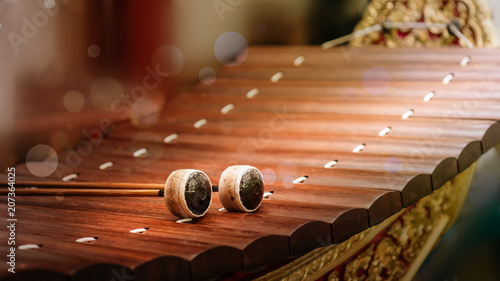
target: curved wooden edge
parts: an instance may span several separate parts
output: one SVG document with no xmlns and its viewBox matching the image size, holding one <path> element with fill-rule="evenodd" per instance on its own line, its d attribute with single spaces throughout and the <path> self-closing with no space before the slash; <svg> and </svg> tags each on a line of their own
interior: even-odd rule
<svg viewBox="0 0 500 281">
<path fill-rule="evenodd" d="M 32 269 L 34 270 L 29 270 L 17 271 L 17 269 L 15 274 L 9 273 L 4 275 L 0 280 L 1 281 L 18 281 L 22 280 L 53 281 L 67 281 L 68 277 L 62 273 L 49 270 L 37 269 Z"/>
<path fill-rule="evenodd" d="M 453 223 L 453 219 L 460 211 L 463 201 L 466 197 L 475 168 L 475 163 L 469 169 L 458 175 L 453 181 L 447 182 L 445 186 L 420 201 L 411 207 L 401 211 L 377 225 L 355 235 L 340 245 L 333 245 L 313 251 L 302 257 L 260 277 L 256 280 L 338 280 L 339 276 L 346 280 L 353 277 L 367 278 L 376 276 L 383 280 L 385 270 L 376 267 L 381 264 L 383 268 L 393 272 L 399 267 L 400 276 L 394 277 L 399 280 L 411 280 L 413 275 L 411 271 L 417 269 L 429 251 L 442 234 L 446 232 L 449 226 Z M 390 243 L 382 243 L 393 226 L 413 230 L 409 232 L 405 231 L 396 231 L 391 233 Z M 404 259 L 400 257 L 401 263 L 383 263 L 402 252 L 406 253 Z M 417 230 L 421 228 L 422 218 L 426 218 L 426 227 L 422 234 Z M 346 266 L 351 268 L 346 279 Z M 428 209 L 433 204 L 436 208 Z M 371 271 L 366 268 L 377 268 Z M 422 244 L 416 246 L 415 241 Z M 413 233 L 413 236 L 408 236 L 408 233 Z M 412 252 L 417 255 L 407 255 Z M 419 219 L 407 219 L 418 217 Z M 401 277 L 410 277 L 405 279 Z"/>
<path fill-rule="evenodd" d="M 121 265 L 116 264 L 100 263 L 96 263 L 84 267 L 76 271 L 70 278 L 71 281 L 86 281 L 90 280 L 101 281 L 108 281 L 113 279 L 117 279 L 117 277 L 127 277 L 132 278 L 134 275 L 133 271 L 128 267 Z"/>
<path fill-rule="evenodd" d="M 472 141 L 464 147 L 458 158 L 458 169 L 459 173 L 460 173 L 469 167 L 475 162 L 479 159 L 483 152 L 481 141 Z"/>
<path fill-rule="evenodd" d="M 317 221 L 314 221 L 306 223 L 297 229 L 291 234 L 289 238 L 290 248 L 290 257 L 299 256 L 304 254 L 312 250 L 332 243 L 331 224 L 325 222 Z"/>
<path fill-rule="evenodd" d="M 191 280 L 197 281 L 198 280 L 204 280 L 242 270 L 243 266 L 241 251 L 235 248 L 227 246 L 218 246 L 204 251 L 197 255 L 190 263 L 191 269 Z"/>
<path fill-rule="evenodd" d="M 343 213 L 332 223 L 332 227 L 333 243 L 340 243 L 347 240 L 352 236 L 362 231 L 366 230 L 369 226 L 368 210 L 360 208 L 354 208 Z"/>
<path fill-rule="evenodd" d="M 170 280 L 189 281 L 191 277 L 190 274 L 190 263 L 182 258 L 170 256 L 160 257 L 146 262 L 136 267 L 134 271 L 134 279 L 141 280 L 149 280 L 153 281 Z"/>
<path fill-rule="evenodd" d="M 485 133 L 482 139 L 482 153 L 484 153 L 493 147 L 500 143 L 500 122 L 495 122 L 497 123 L 492 124 Z"/>
<path fill-rule="evenodd" d="M 289 248 L 289 238 L 285 236 L 279 235 L 271 235 L 259 238 L 251 243 L 243 249 L 243 269 L 247 270 L 285 260 L 288 258 Z"/>
<path fill-rule="evenodd" d="M 402 200 L 402 207 L 406 208 L 407 207 L 415 203 L 420 199 L 430 194 L 432 191 L 431 175 L 425 174 L 419 174 L 411 179 L 405 186 L 401 192 Z"/>
<path fill-rule="evenodd" d="M 393 215 L 402 210 L 402 206 L 401 193 L 397 192 L 389 192 L 382 195 L 374 201 L 368 210 L 369 222 L 369 226 L 374 226 L 382 222 Z"/>
<path fill-rule="evenodd" d="M 447 182 L 453 179 L 458 173 L 458 159 L 454 157 L 450 157 L 443 160 L 438 164 L 434 170 L 431 175 L 432 185 L 433 190 L 439 189 L 441 187 Z"/>
</svg>

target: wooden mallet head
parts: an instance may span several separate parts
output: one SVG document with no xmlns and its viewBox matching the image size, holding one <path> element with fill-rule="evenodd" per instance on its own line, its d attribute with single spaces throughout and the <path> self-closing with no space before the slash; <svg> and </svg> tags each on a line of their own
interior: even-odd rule
<svg viewBox="0 0 500 281">
<path fill-rule="evenodd" d="M 169 211 L 174 215 L 185 218 L 195 218 L 203 216 L 207 211 L 212 201 L 212 186 L 209 177 L 201 171 L 192 169 L 183 169 L 174 171 L 170 174 L 165 183 L 164 194 L 164 201 Z"/>
<path fill-rule="evenodd" d="M 218 190 L 220 200 L 225 209 L 229 211 L 252 212 L 258 209 L 262 201 L 264 192 L 264 183 L 262 175 L 259 170 L 254 167 L 246 165 L 235 165 L 227 168 L 222 174 L 220 178 Z"/>
</svg>

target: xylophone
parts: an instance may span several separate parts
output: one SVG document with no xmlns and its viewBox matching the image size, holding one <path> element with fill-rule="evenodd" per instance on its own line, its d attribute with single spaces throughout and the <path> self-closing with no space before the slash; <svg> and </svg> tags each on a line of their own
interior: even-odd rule
<svg viewBox="0 0 500 281">
<path fill-rule="evenodd" d="M 76 196 L 62 192 L 52 196 L 16 196 L 16 274 L 8 273 L 9 263 L 0 263 L 2 280 L 231 280 L 260 278 L 264 280 L 343 280 L 364 275 L 383 276 L 388 280 L 411 279 L 421 261 L 451 224 L 465 196 L 477 159 L 500 142 L 500 51 L 493 49 L 442 48 L 438 49 L 388 49 L 380 47 L 342 47 L 324 50 L 317 46 L 289 46 L 285 47 L 252 47 L 246 60 L 240 66 L 223 68 L 211 85 L 199 84 L 188 93 L 179 94 L 169 101 L 161 117 L 121 122 L 73 168 L 66 162 L 69 151 L 59 151 L 57 170 L 46 178 L 33 177 L 24 163 L 16 166 L 16 180 L 98 182 L 141 184 L 163 183 L 170 172 L 179 169 L 198 169 L 207 174 L 211 182 L 217 182 L 227 166 L 244 164 L 258 168 L 264 176 L 266 195 L 259 209 L 250 213 L 226 211 L 216 195 L 204 217 L 187 222 L 167 212 L 161 198 L 132 196 Z M 7 196 L 1 196 L 2 210 L 8 210 Z M 2 241 L 2 256 L 8 255 L 9 247 Z M 8 237 L 9 229 L 2 227 L 2 237 Z"/>
</svg>

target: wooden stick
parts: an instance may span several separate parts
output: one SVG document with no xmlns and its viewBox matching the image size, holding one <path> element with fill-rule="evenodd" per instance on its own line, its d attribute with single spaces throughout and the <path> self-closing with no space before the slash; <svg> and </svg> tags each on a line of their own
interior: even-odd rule
<svg viewBox="0 0 500 281">
<path fill-rule="evenodd" d="M 15 192 L 16 195 L 31 196 L 122 196 L 145 197 L 163 197 L 163 190 L 155 190 L 157 189 L 149 190 L 113 189 L 16 189 Z M 7 189 L 0 189 L 0 195 L 6 195 L 11 192 Z"/>
<path fill-rule="evenodd" d="M 16 186 L 41 187 L 56 187 L 73 188 L 75 189 L 80 188 L 103 189 L 163 189 L 165 184 L 153 184 L 131 183 L 121 183 L 99 182 L 70 182 L 48 181 L 17 181 L 13 184 Z M 8 182 L 2 181 L 0 184 L 2 186 L 8 186 Z"/>
<path fill-rule="evenodd" d="M 162 184 L 152 184 L 130 183 L 121 183 L 99 182 L 70 182 L 48 181 L 16 181 L 13 186 L 30 187 L 61 187 L 67 189 L 77 189 L 84 188 L 96 190 L 105 189 L 120 189 L 143 190 L 141 189 L 150 190 L 163 190 L 165 186 Z M 7 181 L 0 182 L 0 186 L 5 187 L 11 186 Z M 218 192 L 218 185 L 212 185 L 212 192 Z"/>
</svg>

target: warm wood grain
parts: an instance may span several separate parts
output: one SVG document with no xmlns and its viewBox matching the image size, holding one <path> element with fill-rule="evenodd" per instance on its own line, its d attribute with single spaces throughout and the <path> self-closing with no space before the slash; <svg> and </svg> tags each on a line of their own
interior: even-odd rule
<svg viewBox="0 0 500 281">
<path fill-rule="evenodd" d="M 78 182 L 105 182 L 107 187 L 121 187 L 125 184 L 138 184 L 145 187 L 162 186 L 171 171 L 187 168 L 203 170 L 216 185 L 223 170 L 234 164 L 252 165 L 264 173 L 266 192 L 274 191 L 254 213 L 221 212 L 222 205 L 216 195 L 206 215 L 189 223 L 177 223 L 178 218 L 167 211 L 161 198 L 121 196 L 101 190 L 107 196 L 70 196 L 66 193 L 55 196 L 18 196 L 20 243 L 44 244 L 39 250 L 21 252 L 19 257 L 26 261 L 26 268 L 19 274 L 25 279 L 39 277 L 48 280 L 109 280 L 113 278 L 112 271 L 129 273 L 139 280 L 205 280 L 244 270 L 259 270 L 301 255 L 315 248 L 344 241 L 353 235 L 379 223 L 437 189 L 475 162 L 484 152 L 500 142 L 499 50 L 473 50 L 456 48 L 428 49 L 341 48 L 321 50 L 318 46 L 251 47 L 248 59 L 238 67 L 221 69 L 213 85 L 196 85 L 192 91 L 175 96 L 166 106 L 162 115 L 117 123 L 114 130 L 99 145 L 92 145 L 92 152 L 73 163 L 68 158 L 79 150 L 58 152 L 59 164 L 55 173 L 43 179 L 32 177 L 25 164 L 16 165 L 18 180 L 58 180 L 69 174 L 76 173 Z M 373 96 L 363 84 L 363 76 L 368 67 L 384 68 L 391 77 L 387 92 Z M 75 238 L 100 237 L 91 244 L 75 243 Z M 269 78 L 278 71 L 284 71 L 284 77 L 274 84 Z M 454 73 L 454 80 L 447 85 L 441 81 L 449 73 Z M 304 55 L 306 60 L 299 66 L 292 65 L 296 57 Z M 465 55 L 472 57 L 468 66 L 461 66 L 460 62 Z M 147 149 L 145 154 L 134 158 L 133 153 L 142 147 Z M 260 93 L 248 99 L 246 93 L 257 87 Z M 133 234 L 129 230 L 148 227 L 144 234 Z M 411 108 L 415 114 L 405 120 L 400 117 Z M 220 110 L 230 103 L 235 106 L 224 115 Z M 112 167 L 100 171 L 99 165 L 113 161 Z M 205 118 L 208 123 L 196 129 L 194 123 Z M 436 95 L 426 103 L 423 99 L 432 90 Z M 176 133 L 178 137 L 165 144 L 164 138 Z M 387 135 L 379 136 L 379 132 L 386 127 L 392 128 Z M 291 183 L 295 178 L 308 176 L 302 183 Z M 359 144 L 366 144 L 362 151 L 352 152 Z M 334 159 L 338 162 L 328 168 L 323 166 Z M 5 208 L 7 199 L 2 195 L 0 205 Z M 52 187 L 64 188 L 67 182 Z"/>
<path fill-rule="evenodd" d="M 259 95 L 273 97 L 284 95 L 292 99 L 305 96 L 326 97 L 349 97 L 353 98 L 364 97 L 404 98 L 422 101 L 424 96 L 431 91 L 435 91 L 435 95 L 433 99 L 449 99 L 460 102 L 464 99 L 469 100 L 475 99 L 482 100 L 498 97 L 498 93 L 499 81 L 490 79 L 487 74 L 480 83 L 469 81 L 459 81 L 455 80 L 447 85 L 443 85 L 442 80 L 430 81 L 412 81 L 411 84 L 407 81 L 393 81 L 392 79 L 388 85 L 387 91 L 378 95 L 372 95 L 363 85 L 362 80 L 350 81 L 320 81 L 313 83 L 306 81 L 279 81 L 279 83 L 273 83 L 269 80 L 254 80 L 230 79 L 218 78 L 212 85 L 207 85 L 199 84 L 193 89 L 192 94 L 198 94 L 223 95 L 229 97 L 234 97 L 238 95 L 246 96 L 247 92 L 255 88 L 259 89 L 259 93 L 252 98 L 256 99 L 260 98 Z"/>
<path fill-rule="evenodd" d="M 383 47 L 371 46 L 367 48 L 359 48 L 347 46 L 337 48 L 333 48 L 324 50 L 319 46 L 291 46 L 284 48 L 277 46 L 255 46 L 250 49 L 248 58 L 243 63 L 248 64 L 278 63 L 285 61 L 290 61 L 290 66 L 296 58 L 296 57 L 302 55 L 306 56 L 306 62 L 313 57 L 319 62 L 331 61 L 338 64 L 365 63 L 376 62 L 380 64 L 395 62 L 401 64 L 422 62 L 427 63 L 431 62 L 452 64 L 458 67 L 461 60 L 465 56 L 470 55 L 472 59 L 470 64 L 477 63 L 500 63 L 500 60 L 496 57 L 497 51 L 493 49 L 465 49 L 457 47 L 435 48 L 394 48 L 389 50 Z"/>
</svg>

